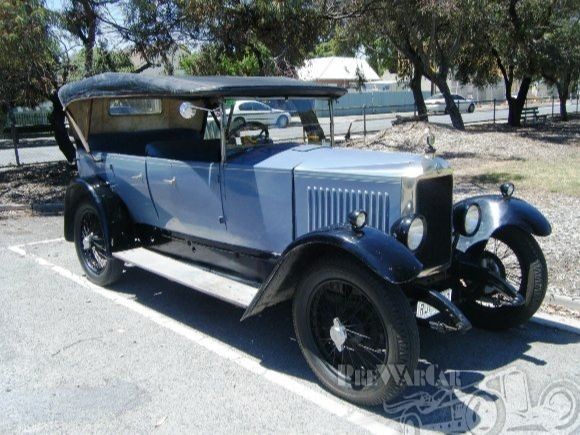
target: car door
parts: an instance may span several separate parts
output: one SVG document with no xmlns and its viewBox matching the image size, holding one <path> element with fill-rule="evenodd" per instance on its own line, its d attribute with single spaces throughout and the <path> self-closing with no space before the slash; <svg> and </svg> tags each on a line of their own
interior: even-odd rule
<svg viewBox="0 0 580 435">
<path fill-rule="evenodd" d="M 157 225 L 157 214 L 152 202 L 147 184 L 146 171 L 146 158 L 143 156 L 129 155 L 113 153 L 103 153 L 103 158 L 105 162 L 106 174 L 112 190 L 122 199 L 132 217 L 134 222 L 152 225 Z"/>
<path fill-rule="evenodd" d="M 191 236 L 218 241 L 223 240 L 225 229 L 223 215 L 220 182 L 220 162 L 212 162 L 181 160 L 147 156 L 147 175 L 152 198 L 159 217 L 158 224 L 160 228 Z"/>
<path fill-rule="evenodd" d="M 453 95 L 454 101 L 460 112 L 466 112 L 467 110 L 467 106 L 465 100 L 462 96 L 458 95 Z"/>
<path fill-rule="evenodd" d="M 271 108 L 267 105 L 263 103 L 259 102 L 254 102 L 253 104 L 254 114 L 254 118 L 258 121 L 267 125 L 275 124 L 275 120 L 272 119 L 274 114 Z"/>
</svg>

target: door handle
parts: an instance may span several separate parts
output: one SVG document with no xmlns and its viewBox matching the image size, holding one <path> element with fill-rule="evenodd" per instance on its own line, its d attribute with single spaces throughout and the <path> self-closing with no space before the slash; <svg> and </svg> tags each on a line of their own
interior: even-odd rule
<svg viewBox="0 0 580 435">
<path fill-rule="evenodd" d="M 141 173 L 138 174 L 133 176 L 131 176 L 132 181 L 133 180 L 138 181 L 142 181 L 143 177 L 143 174 Z"/>
<path fill-rule="evenodd" d="M 175 175 L 173 178 L 169 179 L 163 179 L 163 182 L 167 184 L 169 184 L 173 186 L 175 186 L 176 182 L 176 180 Z"/>
</svg>

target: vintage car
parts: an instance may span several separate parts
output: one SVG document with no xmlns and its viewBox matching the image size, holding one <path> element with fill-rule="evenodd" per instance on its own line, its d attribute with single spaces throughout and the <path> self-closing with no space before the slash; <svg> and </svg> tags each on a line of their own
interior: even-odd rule
<svg viewBox="0 0 580 435">
<path fill-rule="evenodd" d="M 325 388 L 356 404 L 371 405 L 395 398 L 405 387 L 406 372 L 413 373 L 419 358 L 419 322 L 443 332 L 464 331 L 472 326 L 501 330 L 526 322 L 541 305 L 547 286 L 546 261 L 534 236 L 548 236 L 552 229 L 544 216 L 528 203 L 513 197 L 513 184 L 503 183 L 500 194 L 472 197 L 452 204 L 453 177 L 449 165 L 428 146 L 424 155 L 367 151 L 335 146 L 333 104 L 346 91 L 341 88 L 283 78 L 253 77 L 156 77 L 107 73 L 64 86 L 58 94 L 76 138 L 78 175 L 65 192 L 64 238 L 73 243 L 88 280 L 103 287 L 120 279 L 127 263 L 244 308 L 242 320 L 284 301 L 293 301 L 292 314 L 297 341 L 310 367 Z M 256 121 L 234 123 L 226 104 L 236 100 L 272 100 L 292 98 L 301 124 L 278 129 Z M 324 113 L 315 114 L 314 107 L 326 107 Z"/>
</svg>

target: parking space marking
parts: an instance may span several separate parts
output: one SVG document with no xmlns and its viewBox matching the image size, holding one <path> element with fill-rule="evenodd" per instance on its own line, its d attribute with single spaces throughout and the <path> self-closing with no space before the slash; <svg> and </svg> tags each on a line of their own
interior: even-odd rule
<svg viewBox="0 0 580 435">
<path fill-rule="evenodd" d="M 263 367 L 258 360 L 212 337 L 183 324 L 150 308 L 140 304 L 129 297 L 121 295 L 113 291 L 93 284 L 84 277 L 74 273 L 41 257 L 26 251 L 24 247 L 42 244 L 57 243 L 65 239 L 59 238 L 27 243 L 8 247 L 10 251 L 22 257 L 27 258 L 48 269 L 60 276 L 70 280 L 86 289 L 95 293 L 107 299 L 116 304 L 128 309 L 206 349 L 211 352 L 230 361 L 264 379 L 294 394 L 324 410 L 351 423 L 371 433 L 394 434 L 399 432 L 385 424 L 381 418 L 367 411 L 362 410 L 335 397 L 313 390 L 291 376 Z"/>
</svg>

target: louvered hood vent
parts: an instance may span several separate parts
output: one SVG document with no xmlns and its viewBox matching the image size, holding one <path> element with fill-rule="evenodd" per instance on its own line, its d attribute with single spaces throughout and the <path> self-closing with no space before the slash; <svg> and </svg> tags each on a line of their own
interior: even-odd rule
<svg viewBox="0 0 580 435">
<path fill-rule="evenodd" d="M 313 186 L 307 186 L 307 196 L 308 204 L 307 208 L 308 222 L 308 231 L 313 231 L 320 228 L 347 222 L 347 217 L 350 212 L 354 210 L 366 210 L 368 217 L 368 221 L 367 225 L 385 232 L 389 233 L 389 196 L 386 192 Z"/>
</svg>

